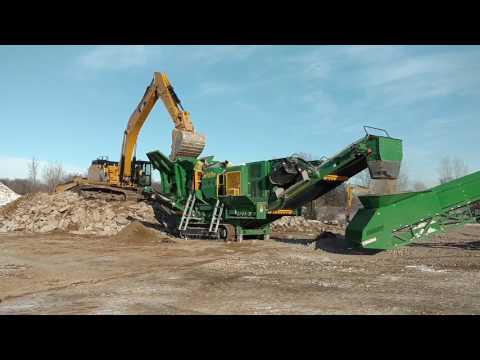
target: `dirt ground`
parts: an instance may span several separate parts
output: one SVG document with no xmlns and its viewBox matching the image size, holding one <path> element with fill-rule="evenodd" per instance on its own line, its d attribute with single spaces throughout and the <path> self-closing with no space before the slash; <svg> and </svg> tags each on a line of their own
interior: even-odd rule
<svg viewBox="0 0 480 360">
<path fill-rule="evenodd" d="M 241 243 L 226 243 L 219 241 L 172 239 L 152 229 L 136 226 L 114 237 L 101 237 L 73 235 L 59 233 L 38 235 L 12 234 L 0 235 L 0 314 L 480 314 L 480 226 L 472 225 L 431 240 L 393 251 L 373 254 L 354 252 L 346 248 L 341 238 L 325 237 L 314 242 L 316 235 L 277 234 L 271 241 L 247 240 Z"/>
</svg>

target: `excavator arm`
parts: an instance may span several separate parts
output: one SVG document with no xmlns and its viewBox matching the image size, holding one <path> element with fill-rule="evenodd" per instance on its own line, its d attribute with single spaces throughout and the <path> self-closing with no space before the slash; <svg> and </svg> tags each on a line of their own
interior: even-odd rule
<svg viewBox="0 0 480 360">
<path fill-rule="evenodd" d="M 194 132 L 193 125 L 191 121 L 189 112 L 184 111 L 183 107 L 180 100 L 175 92 L 173 87 L 170 82 L 166 74 L 162 73 L 155 73 L 154 82 L 158 96 L 161 98 L 166 108 L 173 120 L 175 124 L 176 129 L 190 132 Z"/>
<path fill-rule="evenodd" d="M 138 105 L 130 117 L 125 131 L 123 140 L 120 164 L 120 178 L 122 182 L 127 183 L 131 181 L 132 173 L 132 163 L 139 134 L 142 127 L 151 111 L 159 98 L 162 100 L 175 125 L 172 135 L 172 149 L 170 157 L 173 160 L 180 156 L 191 157 L 199 157 L 205 146 L 205 136 L 201 134 L 196 134 L 189 113 L 183 109 L 181 103 L 165 73 L 154 72 L 154 77 L 151 83 L 147 88 L 143 97 Z"/>
</svg>

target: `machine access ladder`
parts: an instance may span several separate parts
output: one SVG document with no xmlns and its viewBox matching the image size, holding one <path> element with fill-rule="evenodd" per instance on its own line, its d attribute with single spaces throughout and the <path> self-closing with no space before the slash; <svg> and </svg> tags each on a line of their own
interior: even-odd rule
<svg viewBox="0 0 480 360">
<path fill-rule="evenodd" d="M 190 194 L 187 199 L 187 200 L 181 219 L 180 223 L 177 230 L 184 231 L 188 228 L 189 223 L 192 218 L 193 211 L 196 199 L 194 193 L 190 193 Z"/>
<path fill-rule="evenodd" d="M 214 208 L 208 230 L 208 234 L 206 231 L 206 227 L 202 227 L 201 224 L 189 228 L 189 224 L 191 220 L 202 220 L 199 218 L 194 217 L 194 210 L 196 199 L 195 194 L 191 193 L 188 197 L 182 215 L 180 222 L 178 226 L 178 230 L 184 234 L 181 236 L 186 238 L 190 236 L 196 237 L 200 237 L 204 236 L 218 238 L 219 228 L 223 213 L 224 209 L 224 203 L 217 200 Z M 186 233 L 188 228 L 188 234 Z"/>
<path fill-rule="evenodd" d="M 217 200 L 214 208 L 209 228 L 209 233 L 217 233 L 218 231 L 219 225 L 222 218 L 224 207 L 224 203 Z"/>
</svg>

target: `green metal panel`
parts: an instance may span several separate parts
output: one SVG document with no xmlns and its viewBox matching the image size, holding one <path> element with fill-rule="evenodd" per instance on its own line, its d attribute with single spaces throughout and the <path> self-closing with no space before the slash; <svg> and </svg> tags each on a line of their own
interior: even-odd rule
<svg viewBox="0 0 480 360">
<path fill-rule="evenodd" d="M 212 199 L 217 197 L 217 177 L 215 173 L 212 173 L 211 176 L 206 176 L 202 177 L 201 190 L 203 194 L 206 199 Z"/>
<path fill-rule="evenodd" d="M 269 161 L 261 161 L 259 162 L 251 163 L 247 164 L 248 172 L 248 193 L 251 198 L 253 202 L 260 201 L 267 201 L 269 190 L 267 183 L 268 167 Z"/>
<path fill-rule="evenodd" d="M 402 161 L 403 156 L 402 145 L 402 141 L 398 139 L 389 138 L 385 137 L 378 137 L 378 152 L 380 160 L 397 161 L 398 162 Z"/>
<path fill-rule="evenodd" d="M 248 166 L 242 166 L 240 167 L 241 177 L 241 194 L 244 195 L 248 196 L 249 194 L 249 181 L 248 170 Z"/>
<path fill-rule="evenodd" d="M 226 197 L 221 197 L 221 200 L 230 208 L 242 210 L 255 211 L 256 207 L 255 208 L 255 203 L 251 201 L 251 199 L 247 196 L 224 196 Z"/>
<path fill-rule="evenodd" d="M 265 202 L 257 202 L 256 205 L 256 218 L 259 219 L 266 219 L 267 215 L 267 203 Z"/>
<path fill-rule="evenodd" d="M 364 196 L 360 197 L 360 201 L 365 208 L 374 208 L 383 207 L 400 201 L 415 195 L 412 191 L 408 193 L 396 194 L 392 195 L 378 196 L 374 195 L 370 196 Z"/>
</svg>

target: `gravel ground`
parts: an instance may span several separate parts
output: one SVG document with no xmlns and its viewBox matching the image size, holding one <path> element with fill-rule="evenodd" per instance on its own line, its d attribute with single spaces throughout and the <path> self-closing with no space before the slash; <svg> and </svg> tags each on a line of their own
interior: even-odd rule
<svg viewBox="0 0 480 360">
<path fill-rule="evenodd" d="M 218 241 L 173 239 L 153 229 L 134 224 L 115 236 L 80 235 L 61 233 L 41 234 L 11 233 L 0 235 L 0 314 L 480 314 L 480 226 L 470 226 L 434 239 L 389 252 L 372 253 L 350 252 L 344 245 L 341 235 L 328 235 L 316 240 L 318 234 L 277 233 L 270 241 L 254 240 L 228 244 Z"/>
</svg>

